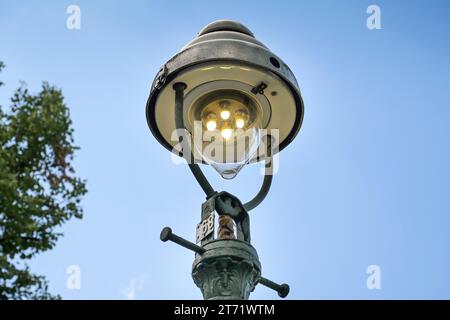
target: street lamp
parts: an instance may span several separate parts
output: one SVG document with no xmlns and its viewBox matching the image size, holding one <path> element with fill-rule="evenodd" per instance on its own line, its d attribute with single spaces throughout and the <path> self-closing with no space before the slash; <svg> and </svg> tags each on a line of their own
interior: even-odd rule
<svg viewBox="0 0 450 320">
<path fill-rule="evenodd" d="M 276 290 L 282 298 L 290 292 L 288 284 L 279 285 L 261 276 L 261 267 L 256 250 L 250 245 L 250 225 L 248 212 L 258 206 L 268 193 L 272 180 L 274 155 L 286 147 L 295 137 L 301 126 L 303 118 L 303 103 L 297 81 L 288 66 L 264 45 L 256 39 L 251 31 L 240 23 L 222 19 L 204 27 L 196 37 L 162 67 L 154 79 L 146 108 L 147 122 L 154 136 L 163 146 L 186 160 L 190 169 L 207 196 L 202 206 L 201 221 L 197 226 L 197 245 L 176 235 L 167 226 L 161 233 L 161 241 L 170 240 L 195 252 L 192 274 L 195 283 L 201 290 L 205 299 L 247 299 L 258 283 Z M 225 179 L 233 179 L 245 164 L 265 161 L 265 174 L 261 189 L 253 199 L 244 204 L 236 197 L 226 192 L 216 192 L 201 171 L 199 164 L 209 164 Z"/>
</svg>

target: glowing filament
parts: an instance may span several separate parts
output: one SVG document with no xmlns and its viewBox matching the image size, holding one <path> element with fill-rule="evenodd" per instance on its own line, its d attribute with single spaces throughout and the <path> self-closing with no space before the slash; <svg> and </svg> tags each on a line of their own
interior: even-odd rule
<svg viewBox="0 0 450 320">
<path fill-rule="evenodd" d="M 207 122 L 206 126 L 209 131 L 213 131 L 215 130 L 217 126 L 216 121 L 212 120 L 211 120 Z"/>
<path fill-rule="evenodd" d="M 231 137 L 233 133 L 233 130 L 228 128 L 224 129 L 221 132 L 222 137 L 226 140 L 229 140 Z"/>
<path fill-rule="evenodd" d="M 224 120 L 226 120 L 230 118 L 230 111 L 226 110 L 222 110 L 220 114 L 221 118 Z"/>
<path fill-rule="evenodd" d="M 245 124 L 245 120 L 241 118 L 237 118 L 239 119 L 236 119 L 236 126 L 238 129 L 242 129 L 243 128 Z"/>
</svg>

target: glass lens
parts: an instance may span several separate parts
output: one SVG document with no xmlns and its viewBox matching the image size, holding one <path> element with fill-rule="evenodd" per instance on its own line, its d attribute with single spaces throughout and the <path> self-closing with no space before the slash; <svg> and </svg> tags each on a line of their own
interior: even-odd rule
<svg viewBox="0 0 450 320">
<path fill-rule="evenodd" d="M 205 162 L 214 167 L 221 175 L 224 179 L 230 179 L 234 178 L 243 166 L 254 156 L 258 149 L 260 142 L 260 132 L 261 128 L 260 109 L 253 98 L 248 94 L 235 90 L 218 90 L 206 94 L 198 99 L 194 104 L 190 115 L 194 120 L 194 146 L 197 152 L 201 154 Z"/>
</svg>

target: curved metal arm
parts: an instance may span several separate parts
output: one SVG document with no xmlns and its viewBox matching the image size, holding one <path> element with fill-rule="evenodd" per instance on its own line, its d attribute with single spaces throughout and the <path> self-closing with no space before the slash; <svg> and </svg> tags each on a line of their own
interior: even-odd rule
<svg viewBox="0 0 450 320">
<path fill-rule="evenodd" d="M 185 130 L 183 119 L 184 90 L 186 89 L 186 84 L 180 82 L 174 84 L 173 88 L 175 91 L 175 119 L 176 129 L 182 131 L 180 138 L 180 142 L 183 146 L 183 156 L 186 160 L 192 173 L 205 193 L 208 199 L 218 194 L 213 188 L 202 171 L 198 164 L 194 163 L 194 159 L 184 130 Z M 271 142 L 272 138 L 269 134 L 267 137 L 267 153 L 268 157 L 265 162 L 265 174 L 262 186 L 256 196 L 248 202 L 244 204 L 244 208 L 249 211 L 257 207 L 262 202 L 269 192 L 273 177 L 272 164 L 272 153 Z"/>
<path fill-rule="evenodd" d="M 258 193 L 253 199 L 248 202 L 244 204 L 244 208 L 249 211 L 257 207 L 264 199 L 267 195 L 270 189 L 273 177 L 272 147 L 271 146 L 272 138 L 269 134 L 267 137 L 267 154 L 268 158 L 266 158 L 265 163 L 265 173 L 263 183 Z"/>
<path fill-rule="evenodd" d="M 201 170 L 198 164 L 194 163 L 194 159 L 192 154 L 192 150 L 190 149 L 187 136 L 184 134 L 185 126 L 184 128 L 183 117 L 184 91 L 186 88 L 186 84 L 182 83 L 175 83 L 173 87 L 175 91 L 175 115 L 176 129 L 182 131 L 182 134 L 180 138 L 180 143 L 183 142 L 183 155 L 187 162 L 191 171 L 198 182 L 202 188 L 208 199 L 216 193 L 216 192 L 211 185 Z"/>
</svg>

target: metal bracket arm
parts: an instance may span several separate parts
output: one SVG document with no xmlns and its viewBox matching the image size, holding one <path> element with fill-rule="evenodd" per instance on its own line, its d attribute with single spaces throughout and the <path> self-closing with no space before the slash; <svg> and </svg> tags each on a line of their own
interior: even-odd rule
<svg viewBox="0 0 450 320">
<path fill-rule="evenodd" d="M 258 283 L 263 285 L 275 291 L 277 291 L 278 295 L 282 298 L 285 298 L 289 293 L 290 289 L 289 285 L 285 284 L 280 284 L 282 285 L 277 284 L 270 280 L 266 278 L 262 277 L 260 277 L 258 281 Z"/>
<path fill-rule="evenodd" d="M 160 237 L 161 241 L 165 242 L 169 241 L 168 240 L 178 244 L 179 245 L 186 248 L 199 254 L 203 254 L 206 250 L 203 248 L 173 233 L 170 227 L 165 227 L 161 232 Z"/>
</svg>

